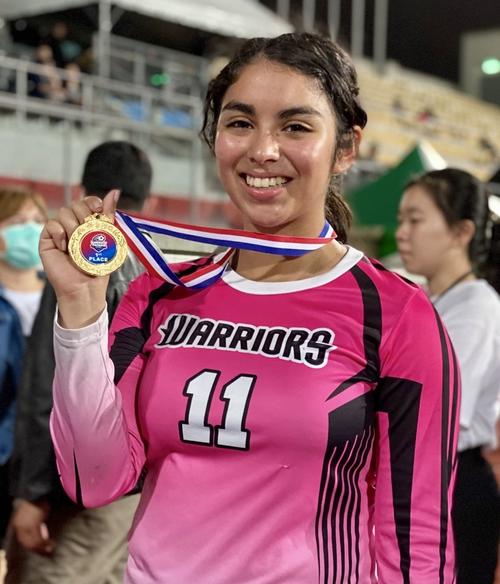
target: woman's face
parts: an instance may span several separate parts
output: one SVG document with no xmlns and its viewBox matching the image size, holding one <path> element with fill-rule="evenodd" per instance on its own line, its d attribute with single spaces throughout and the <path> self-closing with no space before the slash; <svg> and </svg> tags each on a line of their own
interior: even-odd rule
<svg viewBox="0 0 500 584">
<path fill-rule="evenodd" d="M 404 192 L 399 208 L 398 219 L 399 225 L 396 232 L 396 238 L 398 249 L 405 267 L 411 273 L 420 274 L 430 279 L 444 266 L 448 265 L 460 254 L 467 254 L 456 232 L 446 222 L 444 216 L 425 189 L 415 184 Z"/>
<path fill-rule="evenodd" d="M 46 218 L 35 203 L 31 200 L 27 200 L 16 213 L 0 222 L 0 229 L 11 225 L 30 222 L 44 223 Z"/>
<path fill-rule="evenodd" d="M 343 160 L 334 165 L 333 161 L 336 144 L 336 121 L 328 99 L 312 79 L 282 65 L 262 59 L 245 67 L 236 82 L 229 87 L 223 99 L 215 143 L 215 152 L 219 176 L 227 193 L 242 213 L 245 229 L 270 232 L 284 232 L 302 236 L 316 236 L 323 226 L 325 196 L 332 172 L 342 172 L 351 164 Z"/>
</svg>

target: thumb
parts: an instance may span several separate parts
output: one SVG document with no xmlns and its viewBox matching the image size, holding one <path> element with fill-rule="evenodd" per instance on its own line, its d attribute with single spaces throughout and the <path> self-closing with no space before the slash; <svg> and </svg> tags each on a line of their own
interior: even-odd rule
<svg viewBox="0 0 500 584">
<path fill-rule="evenodd" d="M 41 546 L 46 553 L 51 553 L 54 548 L 54 541 L 50 537 L 49 531 L 46 523 L 42 523 L 40 526 L 40 535 L 43 542 Z"/>
<path fill-rule="evenodd" d="M 120 190 L 116 189 L 109 191 L 103 199 L 103 213 L 113 218 L 116 210 L 117 205 L 120 195 Z"/>
</svg>

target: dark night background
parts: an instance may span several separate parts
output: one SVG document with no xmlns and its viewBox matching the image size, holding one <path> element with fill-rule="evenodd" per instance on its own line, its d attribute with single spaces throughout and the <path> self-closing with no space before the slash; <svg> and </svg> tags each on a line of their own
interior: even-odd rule
<svg viewBox="0 0 500 584">
<path fill-rule="evenodd" d="M 500 0 L 389 0 L 388 43 L 388 58 L 400 62 L 403 66 L 429 73 L 456 82 L 458 82 L 460 34 L 473 30 L 500 28 Z M 350 36 L 351 0 L 342 0 L 342 18 L 339 40 L 348 50 Z M 366 18 L 365 55 L 372 56 L 373 0 L 366 0 Z M 327 0 L 316 0 L 316 14 L 318 26 L 326 31 Z M 300 24 L 302 15 L 302 0 L 291 0 L 291 9 L 294 14 L 293 18 L 295 25 Z M 266 6 L 276 9 L 277 0 L 260 0 Z"/>
<path fill-rule="evenodd" d="M 458 83 L 460 37 L 462 33 L 473 30 L 500 28 L 500 0 L 389 0 L 389 10 L 387 56 L 406 67 L 422 71 Z M 178 25 L 162 22 L 133 13 L 125 13 L 113 30 L 117 34 L 195 54 L 210 54 L 217 43 L 217 36 Z M 58 14 L 42 15 L 28 21 L 28 28 L 21 33 L 12 28 L 12 32 L 18 41 L 36 45 L 39 39 L 35 34 L 28 38 L 35 27 L 43 23 L 50 24 L 57 17 L 71 23 L 72 31 L 84 38 L 89 39 L 96 26 L 97 8 L 68 10 Z M 338 41 L 349 51 L 350 46 L 351 0 L 341 0 L 342 14 Z M 366 6 L 365 37 L 365 56 L 370 57 L 373 52 L 373 18 L 374 0 L 365 0 Z M 316 0 L 316 27 L 319 32 L 328 33 L 327 20 L 327 10 L 328 0 Z M 300 31 L 302 23 L 302 0 L 290 0 L 291 20 Z M 258 0 L 263 4 L 275 11 L 278 0 Z M 227 46 L 228 38 L 219 38 Z"/>
</svg>

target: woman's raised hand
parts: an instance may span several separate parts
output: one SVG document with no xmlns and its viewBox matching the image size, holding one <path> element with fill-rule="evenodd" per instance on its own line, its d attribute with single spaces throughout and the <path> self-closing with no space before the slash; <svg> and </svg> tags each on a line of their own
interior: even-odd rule
<svg viewBox="0 0 500 584">
<path fill-rule="evenodd" d="M 48 221 L 41 235 L 39 250 L 45 272 L 55 291 L 58 301 L 60 324 L 66 328 L 80 328 L 93 322 L 98 318 L 105 306 L 107 285 L 109 280 L 109 276 L 101 276 L 97 277 L 86 274 L 76 267 L 68 253 L 68 242 L 74 230 L 85 221 L 86 217 L 95 213 L 102 213 L 113 219 L 120 191 L 112 190 L 102 200 L 95 196 L 89 196 L 75 203 L 70 207 L 61 208 L 56 218 Z"/>
</svg>

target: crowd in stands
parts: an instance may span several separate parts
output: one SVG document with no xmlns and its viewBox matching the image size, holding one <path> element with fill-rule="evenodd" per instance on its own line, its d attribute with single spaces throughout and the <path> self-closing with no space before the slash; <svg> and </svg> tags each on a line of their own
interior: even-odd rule
<svg viewBox="0 0 500 584">
<path fill-rule="evenodd" d="M 43 39 L 36 49 L 35 62 L 39 67 L 36 72 L 29 73 L 28 80 L 28 93 L 31 97 L 35 97 L 77 105 L 81 105 L 81 89 L 80 78 L 81 70 L 77 59 L 81 53 L 81 46 L 75 41 L 71 40 L 68 36 L 68 28 L 65 22 L 56 22 L 47 38 Z"/>
<path fill-rule="evenodd" d="M 421 138 L 427 140 L 448 164 L 464 168 L 484 180 L 488 180 L 499 165 L 500 147 L 500 108 L 465 94 L 455 87 L 436 78 L 404 69 L 393 63 L 388 64 L 383 76 L 367 61 L 359 61 L 357 65 L 360 83 L 362 102 L 367 110 L 370 122 L 367 127 L 362 153 L 365 157 L 370 144 L 377 143 L 376 161 L 386 167 L 394 166 Z"/>
</svg>

